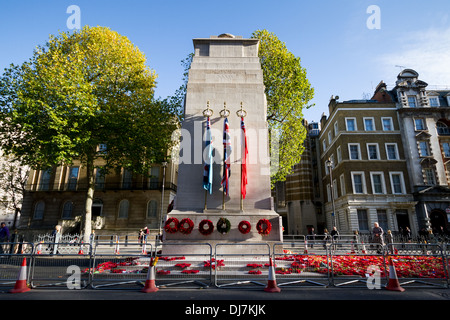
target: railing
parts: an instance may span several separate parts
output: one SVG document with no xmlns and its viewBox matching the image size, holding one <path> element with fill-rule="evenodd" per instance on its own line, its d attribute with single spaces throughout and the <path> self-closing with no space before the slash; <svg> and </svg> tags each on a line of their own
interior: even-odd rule
<svg viewBox="0 0 450 320">
<path fill-rule="evenodd" d="M 13 287 L 23 258 L 27 260 L 28 269 L 28 282 L 32 288 L 43 287 L 72 288 L 78 279 L 78 289 L 120 289 L 125 290 L 142 288 L 148 275 L 149 263 L 152 257 L 160 259 L 156 265 L 156 285 L 162 288 L 178 288 L 207 287 L 213 285 L 218 288 L 232 288 L 252 289 L 265 287 L 272 267 L 278 279 L 280 287 L 365 287 L 372 289 L 369 282 L 374 279 L 373 271 L 378 275 L 378 290 L 388 285 L 390 269 L 387 260 L 392 258 L 396 266 L 396 271 L 400 285 L 409 288 L 449 288 L 449 248 L 446 244 L 414 243 L 392 243 L 383 245 L 360 242 L 352 237 L 342 237 L 335 240 L 305 237 L 304 241 L 276 243 L 271 247 L 266 242 L 233 244 L 227 243 L 218 243 L 213 247 L 208 243 L 185 243 L 175 244 L 163 243 L 162 249 L 149 243 L 97 241 L 91 244 L 75 243 L 8 243 L 0 244 L 3 249 L 21 247 L 17 250 L 5 250 L 0 256 L 0 286 Z"/>
<path fill-rule="evenodd" d="M 149 183 L 135 182 L 131 182 L 127 183 L 103 183 L 95 185 L 95 191 L 105 191 L 128 190 L 162 190 L 162 182 L 154 182 Z M 26 184 L 26 190 L 31 191 L 39 192 L 62 191 L 86 191 L 88 188 L 88 184 L 82 183 L 77 183 L 76 185 L 70 186 L 69 184 L 63 185 L 58 188 L 52 184 L 43 185 L 39 184 Z M 163 185 L 166 190 L 170 190 L 177 191 L 177 185 L 171 182 L 167 182 Z"/>
</svg>

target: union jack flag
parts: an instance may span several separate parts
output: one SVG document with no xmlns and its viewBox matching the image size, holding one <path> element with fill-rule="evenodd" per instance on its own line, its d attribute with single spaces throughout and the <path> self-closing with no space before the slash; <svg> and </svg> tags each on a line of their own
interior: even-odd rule
<svg viewBox="0 0 450 320">
<path fill-rule="evenodd" d="M 223 141 L 224 151 L 224 156 L 223 175 L 222 182 L 223 190 L 227 196 L 228 194 L 229 196 L 229 178 L 231 174 L 230 161 L 231 147 L 229 131 L 228 118 L 225 118 L 224 123 Z"/>
</svg>

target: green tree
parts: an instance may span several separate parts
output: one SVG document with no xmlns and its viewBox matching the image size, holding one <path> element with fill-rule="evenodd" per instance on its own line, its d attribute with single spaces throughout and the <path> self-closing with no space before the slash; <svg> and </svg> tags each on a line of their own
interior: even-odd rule
<svg viewBox="0 0 450 320">
<path fill-rule="evenodd" d="M 12 65 L 6 69 L 0 80 L 0 139 L 3 150 L 12 154 L 23 163 L 35 169 L 45 169 L 51 167 L 70 164 L 78 159 L 87 170 L 88 185 L 86 195 L 84 223 L 84 238 L 86 242 L 91 232 L 91 211 L 95 181 L 94 172 L 96 161 L 100 158 L 106 164 L 102 167 L 105 173 L 114 168 L 124 167 L 134 172 L 147 175 L 151 164 L 164 160 L 171 145 L 171 135 L 178 125 L 177 111 L 168 100 L 154 100 L 154 90 L 157 75 L 146 64 L 146 58 L 127 38 L 105 27 L 86 27 L 72 33 L 64 32 L 50 38 L 44 46 L 38 46 L 30 60 L 20 65 Z M 98 147 L 101 143 L 107 146 L 106 152 L 99 152 Z"/>
<path fill-rule="evenodd" d="M 303 117 L 302 109 L 312 107 L 308 104 L 314 95 L 314 91 L 307 77 L 306 69 L 301 66 L 301 60 L 288 50 L 284 42 L 280 41 L 276 35 L 266 30 L 257 30 L 252 35 L 252 37 L 260 40 L 258 53 L 263 71 L 263 76 L 267 101 L 267 119 L 269 126 L 269 132 L 271 135 L 276 134 L 279 141 L 278 150 L 278 170 L 272 174 L 272 187 L 276 181 L 284 181 L 291 172 L 294 165 L 300 162 L 304 148 L 303 143 L 306 136 L 306 131 L 302 123 Z"/>
</svg>

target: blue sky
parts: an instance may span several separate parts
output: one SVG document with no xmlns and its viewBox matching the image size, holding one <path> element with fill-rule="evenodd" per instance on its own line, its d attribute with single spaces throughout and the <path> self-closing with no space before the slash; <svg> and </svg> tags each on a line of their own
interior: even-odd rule
<svg viewBox="0 0 450 320">
<path fill-rule="evenodd" d="M 193 50 L 192 39 L 228 33 L 249 38 L 254 30 L 265 29 L 274 32 L 301 61 L 315 90 L 314 107 L 304 111 L 305 118 L 309 121 L 319 121 L 323 112 L 328 113 L 327 105 L 331 95 L 339 95 L 341 100 L 361 99 L 370 94 L 381 80 L 392 86 L 402 66 L 416 70 L 422 79 L 431 85 L 450 86 L 450 1 L 446 0 L 400 0 L 382 1 L 368 0 L 314 1 L 292 0 L 269 1 L 265 0 L 216 1 L 208 0 L 172 1 L 135 0 L 123 1 L 92 1 L 72 0 L 12 1 L 0 0 L 0 71 L 12 63 L 19 64 L 31 57 L 34 48 L 45 43 L 49 35 L 68 30 L 67 21 L 71 14 L 65 13 L 70 5 L 78 5 L 81 11 L 81 25 L 106 26 L 128 37 L 147 56 L 148 64 L 158 75 L 157 96 L 165 97 L 172 94 L 180 86 L 183 70 L 180 62 Z M 366 11 L 370 5 L 376 5 L 380 10 L 380 29 L 368 29 L 367 24 L 374 13 Z"/>
</svg>

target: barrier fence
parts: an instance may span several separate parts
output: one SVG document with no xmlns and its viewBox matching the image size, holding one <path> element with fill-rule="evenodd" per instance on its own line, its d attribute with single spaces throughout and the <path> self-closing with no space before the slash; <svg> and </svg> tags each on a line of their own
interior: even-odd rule
<svg viewBox="0 0 450 320">
<path fill-rule="evenodd" d="M 93 243 L 57 243 L 51 242 L 25 243 L 0 243 L 3 252 L 0 256 L 0 288 L 13 287 L 25 258 L 27 267 L 27 279 L 31 288 L 105 289 L 135 289 L 144 287 L 148 274 L 150 259 L 158 259 L 155 270 L 156 285 L 160 288 L 205 288 L 212 286 L 219 288 L 236 288 L 255 289 L 266 285 L 272 267 L 279 286 L 292 288 L 309 287 L 353 287 L 382 288 L 388 284 L 390 270 L 387 257 L 392 258 L 400 285 L 406 288 L 449 288 L 450 247 L 445 244 L 415 243 L 392 243 L 384 245 L 357 242 L 351 237 L 332 240 L 305 237 L 299 241 L 294 240 L 270 245 L 266 243 L 242 243 L 238 244 L 218 243 L 213 246 L 208 243 L 164 243 L 162 249 L 148 242 L 119 241 L 119 237 L 98 240 Z"/>
</svg>

